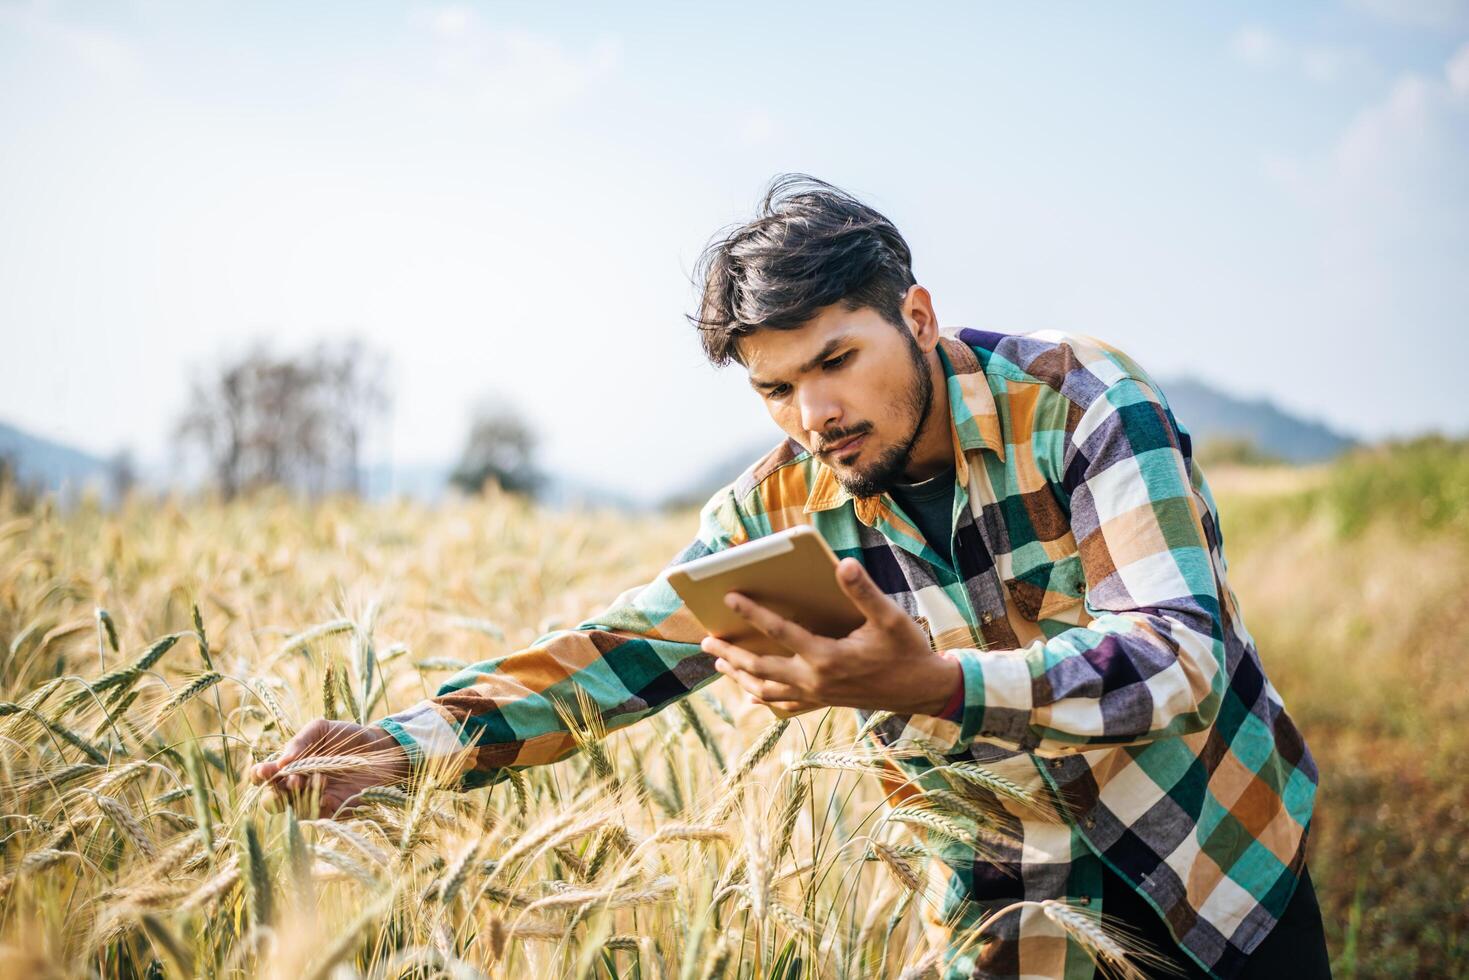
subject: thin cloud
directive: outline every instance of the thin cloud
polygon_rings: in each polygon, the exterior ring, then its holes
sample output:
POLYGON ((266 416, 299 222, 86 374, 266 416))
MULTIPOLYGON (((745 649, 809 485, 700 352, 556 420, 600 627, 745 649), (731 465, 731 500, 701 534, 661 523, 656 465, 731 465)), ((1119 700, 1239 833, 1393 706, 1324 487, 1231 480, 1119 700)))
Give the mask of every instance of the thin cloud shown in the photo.
POLYGON ((1451 90, 1456 98, 1469 98, 1469 42, 1465 42, 1450 59, 1446 68, 1446 76, 1451 90))
POLYGON ((623 42, 618 36, 602 35, 583 51, 572 50, 555 39, 519 28, 491 24, 476 10, 461 4, 413 11, 409 23, 428 37, 430 54, 429 72, 445 96, 464 98, 483 109, 515 116, 530 116, 567 106, 594 90, 596 85, 620 69, 623 62, 623 42))
POLYGON ((1384 20, 1403 25, 1452 31, 1469 27, 1469 0, 1350 0, 1351 6, 1384 20))
POLYGON ((1284 61, 1285 51, 1285 44, 1278 36, 1263 28, 1256 26, 1246 26, 1237 31, 1230 39, 1229 48, 1231 54, 1241 61, 1254 67, 1273 67, 1284 61))
POLYGON ((1469 42, 1464 45, 1448 60, 1441 75, 1431 76, 1407 72, 1394 81, 1385 97, 1359 110, 1326 153, 1318 157, 1272 153, 1267 159, 1267 173, 1306 202, 1322 205, 1345 205, 1351 201, 1401 204, 1404 195, 1431 195, 1443 186, 1433 179, 1469 171, 1469 61, 1469 42))
POLYGON ((1293 43, 1258 25, 1248 25, 1237 31, 1228 42, 1229 53, 1237 60, 1253 69, 1266 71, 1283 70, 1297 74, 1316 84, 1332 84, 1354 77, 1365 77, 1376 73, 1374 61, 1360 49, 1325 44, 1293 43))
POLYGON ((28 36, 36 43, 53 47, 63 53, 70 62, 109 83, 131 83, 142 76, 144 62, 137 45, 123 35, 97 26, 79 23, 63 18, 49 4, 33 3, 26 5, 0 5, 0 25, 7 25, 28 36))

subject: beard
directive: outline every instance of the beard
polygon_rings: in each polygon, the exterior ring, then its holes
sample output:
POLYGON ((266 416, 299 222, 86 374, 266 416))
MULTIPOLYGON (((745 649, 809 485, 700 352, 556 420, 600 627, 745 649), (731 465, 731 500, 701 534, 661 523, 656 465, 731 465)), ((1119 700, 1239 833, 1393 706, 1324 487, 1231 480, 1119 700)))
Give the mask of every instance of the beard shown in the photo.
MULTIPOLYGON (((910 334, 904 329, 903 334, 906 341, 913 373, 902 395, 902 401, 913 420, 911 432, 906 439, 887 448, 866 469, 853 471, 844 476, 834 469, 838 483, 852 495, 862 497, 879 495, 889 491, 901 478, 908 465, 932 406, 933 384, 922 352, 910 334)), ((844 438, 862 429, 833 436, 832 441, 844 438)), ((865 431, 872 429, 870 423, 865 431)))

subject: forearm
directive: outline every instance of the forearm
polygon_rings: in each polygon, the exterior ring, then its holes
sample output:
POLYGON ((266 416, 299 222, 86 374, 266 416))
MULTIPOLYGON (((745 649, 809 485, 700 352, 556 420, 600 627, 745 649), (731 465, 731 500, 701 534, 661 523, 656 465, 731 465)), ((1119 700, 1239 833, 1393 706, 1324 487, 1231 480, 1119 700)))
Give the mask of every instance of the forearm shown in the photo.
POLYGON ((698 648, 705 631, 667 582, 667 570, 680 562, 746 541, 746 533, 729 487, 713 495, 701 511, 698 533, 654 581, 626 590, 597 615, 570 629, 544 634, 530 646, 509 655, 472 666, 446 680, 435 696, 381 721, 417 765, 431 758, 458 757, 466 788, 499 780, 506 768, 554 763, 576 752, 577 742, 564 722, 563 711, 579 717, 581 700, 589 701, 598 716, 579 722, 607 733, 640 720, 717 678, 712 659, 698 648))
POLYGON ((563 630, 542 638, 539 645, 496 660, 471 667, 449 679, 436 695, 377 723, 395 737, 416 765, 454 766, 442 760, 456 756, 466 789, 499 780, 502 768, 550 764, 573 755, 579 746, 562 715, 580 716, 582 701, 591 705, 598 715, 579 722, 608 734, 648 716, 716 678, 711 661, 695 644, 619 634, 599 629, 563 630))
POLYGON ((1225 686, 1222 636, 1211 630, 1209 616, 1191 617, 1191 622, 1154 613, 1104 613, 1089 624, 1015 650, 985 651, 970 649, 952 651, 963 671, 963 706, 951 719, 959 726, 953 734, 955 749, 981 737, 1041 755, 1104 745, 1132 744, 1203 730, 1213 723, 1225 686))

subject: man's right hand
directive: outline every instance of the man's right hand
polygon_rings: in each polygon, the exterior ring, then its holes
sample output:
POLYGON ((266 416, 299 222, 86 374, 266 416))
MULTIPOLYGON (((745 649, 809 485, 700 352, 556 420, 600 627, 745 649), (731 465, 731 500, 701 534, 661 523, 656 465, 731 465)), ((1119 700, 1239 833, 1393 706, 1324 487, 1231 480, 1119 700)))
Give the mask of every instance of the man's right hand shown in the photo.
POLYGON ((341 721, 318 719, 309 723, 284 746, 278 758, 257 764, 249 772, 252 782, 264 784, 299 807, 308 806, 314 797, 317 802, 319 815, 334 816, 364 788, 405 783, 411 771, 408 758, 400 743, 382 728, 341 721), (330 756, 354 757, 352 763, 340 769, 305 773, 281 773, 284 768, 302 759, 330 756))

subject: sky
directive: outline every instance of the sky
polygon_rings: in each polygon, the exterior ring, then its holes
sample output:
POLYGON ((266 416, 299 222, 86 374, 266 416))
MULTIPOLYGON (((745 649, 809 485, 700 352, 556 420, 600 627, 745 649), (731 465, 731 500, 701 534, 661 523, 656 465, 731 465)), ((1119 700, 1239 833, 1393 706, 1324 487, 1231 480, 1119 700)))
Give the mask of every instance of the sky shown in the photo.
POLYGON ((844 187, 891 218, 912 247, 916 278, 931 291, 941 325, 1013 332, 1053 328, 1104 338, 1160 377, 1188 374, 1370 439, 1426 432, 1469 433, 1469 401, 1459 397, 1469 343, 1469 0, 1092 4, 1082 3, 421 3, 0 2, 0 420, 102 455, 128 446, 146 469, 172 466, 173 424, 187 406, 190 380, 263 340, 283 354, 356 333, 391 357, 392 405, 368 452, 398 466, 455 459, 475 404, 490 396, 514 405, 540 433, 543 466, 645 500, 678 489, 738 448, 781 438, 737 366, 709 367, 684 315, 694 309, 693 266, 711 236, 748 218, 775 173, 803 171, 844 187))

